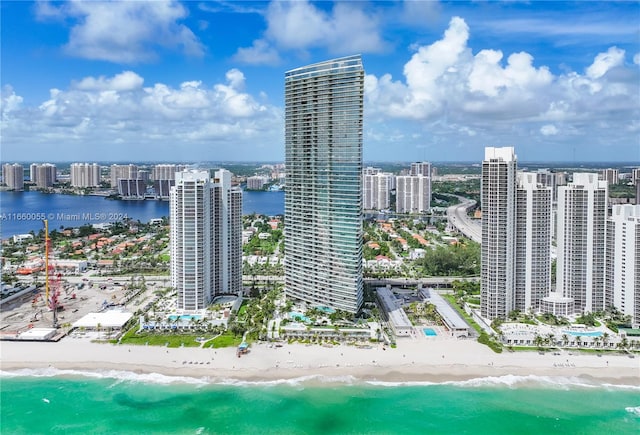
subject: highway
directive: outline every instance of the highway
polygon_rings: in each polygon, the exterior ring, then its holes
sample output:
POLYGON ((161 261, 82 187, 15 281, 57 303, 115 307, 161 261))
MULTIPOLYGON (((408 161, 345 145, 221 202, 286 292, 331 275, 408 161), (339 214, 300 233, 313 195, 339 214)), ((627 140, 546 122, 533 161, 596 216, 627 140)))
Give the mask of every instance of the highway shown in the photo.
POLYGON ((482 243, 482 231, 481 224, 468 217, 467 212, 468 209, 476 204, 476 200, 472 200, 459 196, 456 197, 461 201, 461 203, 447 208, 447 212, 448 222, 459 231, 467 237, 478 243, 482 243))

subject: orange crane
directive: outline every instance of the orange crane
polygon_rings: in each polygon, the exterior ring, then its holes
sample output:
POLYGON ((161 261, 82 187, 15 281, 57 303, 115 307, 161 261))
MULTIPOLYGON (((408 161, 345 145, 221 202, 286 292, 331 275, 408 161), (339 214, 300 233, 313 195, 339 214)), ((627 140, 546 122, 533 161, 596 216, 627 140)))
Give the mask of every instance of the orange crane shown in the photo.
POLYGON ((58 301, 60 294, 60 283, 61 275, 60 273, 56 274, 54 265, 50 262, 50 258, 53 254, 52 251, 51 240, 49 236, 48 224, 48 220, 44 220, 45 230, 45 268, 46 272, 45 285, 45 300, 49 308, 53 314, 53 327, 57 329, 58 323, 57 312, 59 308, 58 301))

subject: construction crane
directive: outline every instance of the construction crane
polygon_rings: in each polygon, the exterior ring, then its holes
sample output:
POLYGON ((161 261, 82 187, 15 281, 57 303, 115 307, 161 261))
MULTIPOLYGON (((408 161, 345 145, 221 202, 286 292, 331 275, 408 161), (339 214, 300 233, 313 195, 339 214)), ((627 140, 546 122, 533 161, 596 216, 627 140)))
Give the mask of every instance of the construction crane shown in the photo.
POLYGON ((48 220, 44 220, 45 230, 45 268, 46 272, 45 281, 45 300, 49 308, 53 314, 53 328, 58 328, 58 323, 57 312, 59 308, 58 301, 60 294, 60 282, 61 274, 56 274, 52 259, 53 252, 51 240, 49 236, 48 224, 48 220))

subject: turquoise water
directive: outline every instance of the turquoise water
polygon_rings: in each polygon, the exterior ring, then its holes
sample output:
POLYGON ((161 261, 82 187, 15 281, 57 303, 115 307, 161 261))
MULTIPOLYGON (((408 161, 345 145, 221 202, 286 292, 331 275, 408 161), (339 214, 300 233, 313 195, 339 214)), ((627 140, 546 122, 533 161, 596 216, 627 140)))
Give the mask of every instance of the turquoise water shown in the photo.
POLYGON ((335 313, 335 310, 329 307, 323 306, 317 306, 316 308, 321 311, 327 314, 331 314, 335 313))
POLYGON ((504 377, 445 384, 419 384, 407 385, 358 382, 352 379, 332 380, 313 379, 269 383, 213 382, 191 378, 170 378, 159 375, 138 375, 126 372, 110 372, 103 377, 75 372, 57 372, 56 376, 39 377, 3 375, 0 395, 2 434, 56 433, 73 434, 152 434, 157 433, 196 434, 232 433, 243 434, 432 434, 640 434, 640 390, 636 387, 591 386, 569 378, 504 377))
POLYGON ((424 327, 423 332, 425 335, 426 336, 437 336, 437 334, 434 329, 430 328, 425 328, 424 327))
POLYGON ((202 316, 198 315, 182 315, 178 316, 174 315, 171 315, 167 318, 171 321, 176 321, 177 318, 181 321, 190 321, 191 319, 200 320, 202 316))
POLYGON ((296 320, 296 318, 300 318, 302 322, 309 322, 309 318, 304 315, 301 313, 293 311, 289 312, 289 314, 290 320, 296 320))
POLYGON ((572 336, 591 337, 599 337, 603 335, 604 334, 600 331, 594 331, 590 332, 584 331, 561 331, 565 334, 572 335, 572 336))

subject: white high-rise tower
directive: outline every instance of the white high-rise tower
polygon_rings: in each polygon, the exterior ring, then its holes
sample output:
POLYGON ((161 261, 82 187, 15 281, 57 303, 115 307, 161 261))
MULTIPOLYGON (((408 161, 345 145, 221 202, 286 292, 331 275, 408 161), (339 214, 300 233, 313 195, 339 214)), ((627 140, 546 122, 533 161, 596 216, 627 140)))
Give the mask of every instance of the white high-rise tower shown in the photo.
POLYGON ((241 290, 242 266, 241 236, 242 228, 242 198, 240 189, 231 187, 231 174, 224 170, 217 171, 215 180, 211 180, 208 171, 192 171, 176 172, 176 184, 170 191, 171 263, 171 281, 178 294, 178 308, 187 311, 204 310, 216 295, 228 293, 236 294, 241 290))
POLYGON ((538 173, 518 172, 517 177, 518 183, 516 213, 516 246, 515 259, 516 275, 515 298, 515 309, 524 312, 531 308, 535 310, 539 309, 540 302, 544 297, 548 296, 551 289, 551 264, 552 214, 552 187, 547 187, 538 182, 538 173))
POLYGON ((640 205, 614 205, 612 209, 612 215, 607 222, 607 239, 605 285, 606 302, 607 308, 612 306, 617 308, 625 315, 631 316, 633 326, 637 329, 640 325, 640 205))
POLYGON ((481 197, 482 219, 481 274, 481 316, 491 319, 498 318, 505 318, 515 307, 515 286, 516 216, 516 180, 517 162, 514 147, 505 147, 501 148, 487 147, 485 151, 485 158, 482 164, 481 197))
POLYGON ((574 299, 576 312, 591 312, 605 309, 604 284, 605 250, 608 189, 606 180, 598 181, 598 173, 575 173, 572 183, 558 188, 557 229, 557 292, 574 299))

